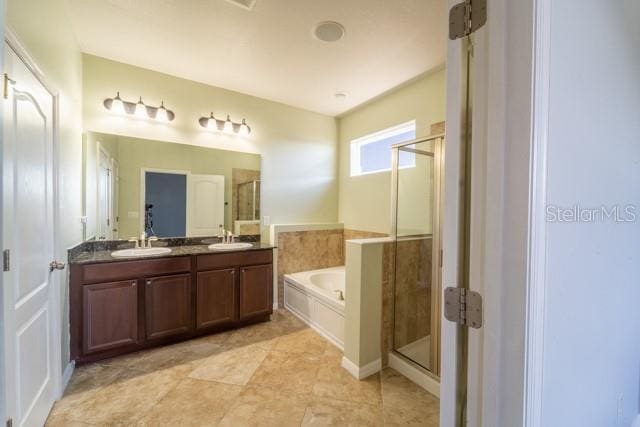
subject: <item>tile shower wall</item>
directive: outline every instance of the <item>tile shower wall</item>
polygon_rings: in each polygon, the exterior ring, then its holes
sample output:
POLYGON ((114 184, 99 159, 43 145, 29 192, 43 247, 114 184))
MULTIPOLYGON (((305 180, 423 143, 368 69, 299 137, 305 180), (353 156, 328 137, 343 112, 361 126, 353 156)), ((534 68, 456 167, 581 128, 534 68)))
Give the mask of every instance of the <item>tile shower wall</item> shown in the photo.
POLYGON ((394 272, 397 271, 397 277, 395 301, 396 306, 395 315, 395 347, 398 348, 424 337, 430 335, 431 315, 432 237, 398 242, 398 265, 395 269, 394 242, 385 243, 383 248, 382 275, 382 334, 381 341, 383 367, 388 364, 388 354, 394 347, 394 292, 393 288, 394 278, 394 272))
POLYGON ((344 240, 364 239, 373 238, 387 237, 389 234, 374 232, 367 231, 348 229, 344 229, 344 240))
POLYGON ((396 272, 395 307, 395 346, 398 348, 430 335, 431 315, 432 267, 431 257, 432 253, 432 237, 397 242, 396 272))

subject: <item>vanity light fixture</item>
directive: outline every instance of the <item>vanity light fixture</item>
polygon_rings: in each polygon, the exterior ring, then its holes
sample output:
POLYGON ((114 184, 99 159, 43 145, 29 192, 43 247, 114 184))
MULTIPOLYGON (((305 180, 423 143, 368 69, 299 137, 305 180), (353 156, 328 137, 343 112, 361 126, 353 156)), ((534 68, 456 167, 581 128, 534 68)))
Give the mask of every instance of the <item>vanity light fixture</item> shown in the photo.
POLYGON ((136 117, 155 120, 166 123, 174 120, 175 116, 173 111, 166 109, 163 102, 162 102, 160 107, 149 106, 144 103, 140 96, 138 102, 130 102, 122 100, 118 91, 114 98, 108 98, 103 101, 103 104, 106 109, 118 114, 131 115, 136 117))
POLYGON ((204 128, 216 131, 219 131, 232 134, 238 134, 242 136, 249 136, 251 129, 247 124, 245 119, 243 118, 241 123, 233 122, 228 114, 226 120, 223 120, 215 118, 212 112, 209 117, 201 117, 198 121, 200 125, 204 128))

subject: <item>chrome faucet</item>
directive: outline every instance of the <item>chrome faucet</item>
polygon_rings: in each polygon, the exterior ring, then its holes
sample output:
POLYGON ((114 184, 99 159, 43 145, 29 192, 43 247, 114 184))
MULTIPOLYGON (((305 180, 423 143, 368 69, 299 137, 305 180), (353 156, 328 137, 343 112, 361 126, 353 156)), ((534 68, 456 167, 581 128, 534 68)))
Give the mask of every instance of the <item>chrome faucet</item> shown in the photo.
POLYGON ((147 238, 147 248, 152 248, 152 246, 151 242, 153 241, 157 241, 158 239, 159 238, 155 236, 151 236, 147 238))
POLYGON ((151 236, 147 238, 146 233, 142 232, 139 239, 133 237, 128 240, 129 242, 133 242, 135 243, 135 247, 136 249, 141 248, 150 248, 152 247, 151 243, 152 241, 156 241, 159 239, 155 236, 151 236))

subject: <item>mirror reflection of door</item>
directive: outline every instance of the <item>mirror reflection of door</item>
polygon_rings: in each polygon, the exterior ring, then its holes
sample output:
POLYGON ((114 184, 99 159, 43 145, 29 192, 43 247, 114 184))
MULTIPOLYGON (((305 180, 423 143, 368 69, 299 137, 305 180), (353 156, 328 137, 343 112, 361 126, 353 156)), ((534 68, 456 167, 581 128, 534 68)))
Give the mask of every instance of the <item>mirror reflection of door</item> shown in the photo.
POLYGON ((112 238, 111 218, 113 209, 111 203, 113 199, 111 175, 111 160, 109 154, 99 145, 98 154, 98 186, 97 203, 98 213, 97 238, 103 240, 112 238))
POLYGON ((145 172, 145 198, 144 215, 145 231, 148 236, 167 237, 186 236, 187 188, 187 175, 177 173, 145 172))
POLYGON ((119 166, 117 161, 112 158, 111 161, 111 184, 112 188, 111 192, 112 196, 111 211, 112 212, 111 217, 111 239, 119 239, 119 171, 119 166))
POLYGON ((224 203, 225 177, 222 175, 212 175, 192 174, 188 176, 189 183, 188 200, 187 204, 188 218, 187 236, 212 236, 218 234, 219 228, 225 224, 224 217, 224 203))

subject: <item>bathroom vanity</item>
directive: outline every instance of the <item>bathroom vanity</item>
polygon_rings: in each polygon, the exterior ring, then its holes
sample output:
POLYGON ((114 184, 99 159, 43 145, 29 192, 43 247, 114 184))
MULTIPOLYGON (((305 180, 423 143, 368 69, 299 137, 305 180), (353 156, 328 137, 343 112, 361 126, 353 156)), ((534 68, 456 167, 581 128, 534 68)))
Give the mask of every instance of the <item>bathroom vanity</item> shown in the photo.
POLYGON ((95 250, 70 256, 70 294, 71 358, 78 363, 95 361, 147 348, 158 346, 270 319, 273 305, 273 248, 254 242, 250 248, 234 251, 215 251, 204 245, 188 245, 171 247, 170 254, 133 259, 114 258, 109 250, 95 250))

